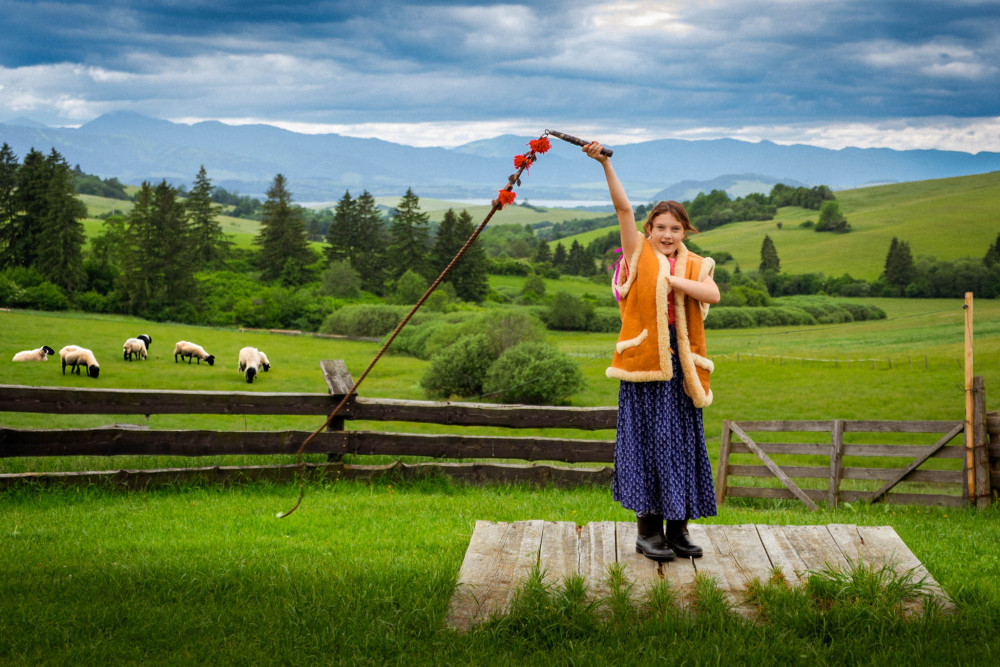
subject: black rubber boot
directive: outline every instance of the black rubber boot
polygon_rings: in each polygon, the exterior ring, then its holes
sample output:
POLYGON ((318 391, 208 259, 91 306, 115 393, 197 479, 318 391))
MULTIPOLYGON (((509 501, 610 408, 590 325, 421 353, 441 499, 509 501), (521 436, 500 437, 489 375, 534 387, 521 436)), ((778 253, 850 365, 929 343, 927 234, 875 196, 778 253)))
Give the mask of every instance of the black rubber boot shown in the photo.
POLYGON ((656 561, 669 561, 675 559, 675 553, 666 545, 663 529, 663 517, 659 515, 637 516, 637 529, 636 552, 656 561))
POLYGON ((675 552, 678 557, 685 558, 695 558, 702 557, 703 553, 702 548, 691 543, 687 527, 688 519, 683 520, 667 520, 666 525, 666 535, 665 540, 667 545, 675 552))

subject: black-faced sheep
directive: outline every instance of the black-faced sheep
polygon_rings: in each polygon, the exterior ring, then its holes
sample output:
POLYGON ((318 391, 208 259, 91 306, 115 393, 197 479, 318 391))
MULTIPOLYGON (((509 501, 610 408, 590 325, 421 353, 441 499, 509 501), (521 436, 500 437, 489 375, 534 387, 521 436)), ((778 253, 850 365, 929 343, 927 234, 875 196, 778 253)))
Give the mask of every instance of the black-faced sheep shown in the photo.
POLYGON ((204 360, 210 365, 214 365, 215 355, 209 354, 199 345, 186 341, 178 341, 175 346, 174 354, 175 358, 175 363, 181 358, 187 357, 189 365, 192 359, 196 357, 199 361, 204 360))
POLYGON ((60 354, 62 366, 62 371, 64 375, 67 366, 71 366, 71 374, 75 372, 80 375, 80 366, 86 367, 87 375, 94 378, 98 377, 100 369, 95 357, 91 350, 74 345, 68 345, 60 350, 60 354))
POLYGON ((126 340, 123 346, 123 359, 131 362, 133 353, 138 358, 143 360, 147 358, 147 350, 151 340, 148 335, 143 334, 135 338, 131 338, 126 340))
POLYGON ((19 352, 14 355, 12 361, 16 362, 35 361, 46 361, 49 354, 50 355, 55 354, 54 349, 44 345, 36 350, 28 350, 19 352))
POLYGON ((255 348, 251 347, 245 347, 240 350, 238 368, 239 372, 245 374, 247 383, 252 383, 254 379, 259 373, 261 369, 265 371, 269 370, 269 365, 266 355, 255 348))

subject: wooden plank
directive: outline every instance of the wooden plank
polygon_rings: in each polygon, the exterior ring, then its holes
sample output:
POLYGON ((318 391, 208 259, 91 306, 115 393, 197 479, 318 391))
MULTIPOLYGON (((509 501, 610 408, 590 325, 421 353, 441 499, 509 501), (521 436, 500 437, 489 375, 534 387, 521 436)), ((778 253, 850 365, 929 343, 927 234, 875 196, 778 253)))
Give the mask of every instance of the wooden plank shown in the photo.
POLYGON ((770 561, 754 525, 704 525, 692 523, 688 526, 692 542, 702 547, 704 554, 702 558, 691 559, 697 572, 715 578, 719 587, 738 604, 749 582, 755 579, 766 583, 770 576, 770 561))
POLYGON ((883 432, 900 433, 946 433, 962 422, 951 420, 844 420, 845 432, 860 432, 879 433, 883 432))
POLYGON ((781 526, 757 524, 756 528, 758 535, 766 553, 770 565, 777 568, 790 586, 796 586, 805 581, 805 572, 810 568, 800 555, 786 535, 781 526))
MULTIPOLYGON (((316 393, 283 393, 231 391, 224 392, 175 390, 109 389, 19 386, 15 385, 0 385, 0 411, 65 414, 142 414, 208 414, 329 415, 341 397, 316 393)), ((344 410, 345 416, 350 417, 352 408, 349 404, 344 410)))
POLYGON ((960 423, 955 426, 933 446, 928 448, 927 452, 915 460, 900 473, 875 492, 869 502, 874 503, 892 488, 904 479, 918 467, 926 461, 949 442, 959 433, 963 431, 965 427, 965 423, 960 423))
POLYGON ((785 474, 781 470, 742 430, 742 429, 733 422, 731 429, 764 463, 782 482, 792 493, 808 507, 813 510, 818 510, 818 506, 785 474))
POLYGON ((807 571, 824 569, 828 566, 842 569, 848 565, 847 559, 830 533, 825 526, 805 525, 807 526, 783 526, 781 529, 787 541, 799 556, 807 571))
MULTIPOLYGON (((829 445, 824 443, 768 443, 756 443, 760 448, 769 454, 785 454, 818 456, 827 456, 829 453, 829 445)), ((744 444, 738 441, 732 443, 730 453, 733 454, 744 454, 753 452, 744 444)))
MULTIPOLYGON (((923 455, 929 445, 858 444, 844 444, 844 456, 863 457, 890 457, 913 458, 923 455)), ((963 446, 952 445, 943 447, 934 454, 932 458, 939 459, 962 459, 965 455, 963 446)))
MULTIPOLYGON (((961 484, 963 479, 961 470, 915 470, 910 473, 905 481, 914 482, 926 482, 944 484, 961 484)), ((897 479, 901 470, 897 468, 846 468, 844 472, 844 479, 859 479, 881 481, 897 479)))
POLYGON ((374 421, 398 421, 475 426, 502 426, 520 428, 576 428, 584 430, 600 430, 617 428, 617 407, 568 407, 489 404, 366 398, 358 398, 356 405, 355 418, 374 421))
POLYGON ((727 479, 729 474, 729 464, 732 441, 730 424, 730 420, 724 420, 721 441, 719 459, 719 466, 716 477, 716 501, 719 505, 723 504, 726 494, 727 479))
POLYGON ((422 434, 349 431, 346 452, 365 455, 410 455, 460 459, 493 458, 556 461, 580 463, 613 462, 614 441, 534 437, 496 436, 471 436, 444 434, 422 434))
MULTIPOLYGON (((828 478, 829 474, 829 467, 819 467, 793 466, 785 465, 780 468, 788 477, 801 478, 821 479, 828 478)), ((734 464, 729 466, 729 476, 760 477, 775 477, 774 471, 764 465, 738 465, 734 464)))
POLYGON ((829 524, 827 528, 846 556, 856 562, 863 562, 871 566, 879 567, 889 564, 898 575, 906 575, 911 582, 923 581, 930 593, 950 607, 950 599, 920 561, 906 545, 891 526, 861 526, 838 524, 829 524))
POLYGON ((560 585, 567 579, 577 574, 579 570, 579 536, 580 528, 573 522, 557 522, 547 521, 543 524, 539 558, 539 563, 544 582, 549 585, 560 585))
POLYGON ((330 394, 342 397, 351 392, 354 387, 354 381, 343 360, 320 360, 320 366, 330 394))
POLYGON ((744 431, 783 432, 825 432, 832 430, 832 422, 828 420, 782 420, 748 421, 741 420, 735 423, 744 431))
POLYGON ((989 471, 989 456, 988 452, 989 438, 986 428, 986 414, 984 377, 976 376, 973 380, 973 454, 974 478, 976 494, 975 501, 977 508, 987 508, 991 502, 991 483, 989 471))
MULTIPOLYGON (((795 499, 796 497, 788 488, 766 487, 753 487, 731 486, 727 492, 729 496, 738 497, 770 498, 775 499, 795 499)), ((825 489, 803 489, 803 492, 816 500, 825 500, 827 493, 825 489)))
MULTIPOLYGON (((903 505, 918 505, 952 507, 961 507, 967 502, 961 496, 925 493, 908 493, 892 492, 882 499, 880 503, 903 505)), ((842 499, 846 502, 867 501, 873 492, 858 491, 842 491, 842 499)))
POLYGON ((838 507, 840 484, 843 467, 842 463, 843 453, 843 444, 844 424, 843 420, 834 420, 831 439, 831 443, 829 489, 829 505, 834 508, 838 507))
POLYGON ((477 522, 459 573, 456 591, 452 599, 447 621, 449 627, 461 630, 468 629, 474 623, 486 620, 496 614, 506 612, 518 586, 526 580, 531 570, 538 562, 543 522, 539 520, 509 523, 477 522))
POLYGON ((592 597, 604 597, 609 594, 608 577, 608 567, 616 563, 617 555, 615 522, 606 521, 589 523, 581 528, 579 547, 579 572, 583 577, 592 597))
POLYGON ((636 552, 637 526, 635 522, 616 522, 616 560, 622 566, 626 580, 633 582, 632 596, 634 600, 641 600, 650 588, 664 581, 657 563, 636 552))

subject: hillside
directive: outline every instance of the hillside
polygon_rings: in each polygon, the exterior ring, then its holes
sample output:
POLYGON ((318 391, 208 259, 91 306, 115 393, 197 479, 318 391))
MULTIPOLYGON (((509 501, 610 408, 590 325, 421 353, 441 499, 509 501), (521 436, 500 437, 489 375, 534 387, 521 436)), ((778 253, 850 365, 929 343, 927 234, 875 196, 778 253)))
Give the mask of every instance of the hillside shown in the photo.
MULTIPOLYGON (((932 256, 940 260, 952 260, 964 257, 981 258, 1000 231, 997 209, 1000 202, 1000 171, 987 174, 869 187, 836 192, 842 211, 854 230, 847 234, 820 233, 799 226, 806 220, 817 220, 818 212, 794 207, 782 208, 774 220, 733 223, 697 235, 694 242, 708 251, 729 251, 743 270, 755 270, 760 261, 760 247, 765 234, 770 235, 778 251, 782 273, 820 272, 832 277, 848 273, 856 278, 875 279, 881 274, 892 237, 909 242, 914 258, 932 256)), ((567 246, 577 239, 583 245, 615 228, 611 226, 559 240, 567 246)))

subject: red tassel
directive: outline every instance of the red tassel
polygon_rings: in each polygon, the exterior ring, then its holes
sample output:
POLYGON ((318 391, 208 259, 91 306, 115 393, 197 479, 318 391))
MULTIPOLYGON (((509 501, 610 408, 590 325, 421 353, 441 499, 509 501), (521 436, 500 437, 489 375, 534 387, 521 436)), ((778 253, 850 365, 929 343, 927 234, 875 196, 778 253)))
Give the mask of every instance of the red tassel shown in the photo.
POLYGON ((537 153, 545 153, 552 147, 547 137, 544 136, 529 142, 529 146, 531 150, 537 153))
POLYGON ((499 191, 498 200, 502 206, 506 206, 510 204, 514 201, 516 197, 516 193, 511 190, 503 189, 499 191))

